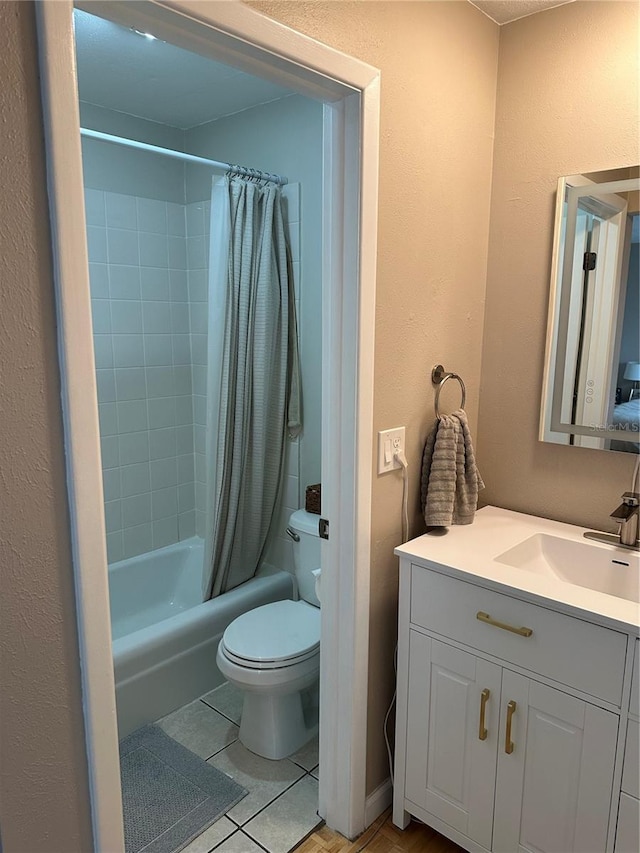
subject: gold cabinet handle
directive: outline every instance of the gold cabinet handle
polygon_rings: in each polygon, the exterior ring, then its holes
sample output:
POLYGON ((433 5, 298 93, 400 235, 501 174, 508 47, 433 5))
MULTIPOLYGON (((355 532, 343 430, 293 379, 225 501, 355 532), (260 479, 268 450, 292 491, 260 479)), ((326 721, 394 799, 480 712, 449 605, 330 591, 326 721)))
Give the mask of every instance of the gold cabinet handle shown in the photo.
POLYGON ((479 731, 479 740, 486 740, 488 735, 488 731, 485 726, 485 718, 486 706, 490 696, 490 690, 486 688, 481 691, 479 731))
POLYGON ((477 611, 476 618, 480 621, 493 626, 516 634, 523 637, 530 637, 534 634, 532 628, 522 627, 516 627, 499 621, 494 619, 487 613, 481 611, 477 611))
POLYGON ((514 744, 511 739, 512 727, 512 719, 517 707, 517 703, 512 700, 507 703, 506 731, 505 742, 505 753, 509 755, 513 753, 514 749, 514 744))

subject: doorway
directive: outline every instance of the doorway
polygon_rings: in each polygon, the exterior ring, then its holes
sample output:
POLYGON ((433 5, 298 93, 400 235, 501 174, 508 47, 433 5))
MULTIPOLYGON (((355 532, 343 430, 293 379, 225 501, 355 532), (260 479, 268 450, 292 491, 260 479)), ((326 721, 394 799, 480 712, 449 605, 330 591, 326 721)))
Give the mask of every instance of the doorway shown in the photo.
MULTIPOLYGON (((378 71, 289 30, 236 3, 215 4, 150 2, 137 4, 89 3, 85 8, 104 17, 212 59, 228 63, 323 102, 323 333, 322 452, 323 513, 330 522, 330 539, 323 543, 323 579, 320 759, 320 813, 330 825, 351 838, 365 827, 365 767, 372 406, 372 364, 377 184, 378 71)), ((49 181, 54 237, 69 486, 85 701, 85 714, 96 849, 122 849, 121 812, 106 567, 95 378, 93 364, 76 84, 73 52, 72 3, 40 4, 39 33, 47 134, 49 181)))

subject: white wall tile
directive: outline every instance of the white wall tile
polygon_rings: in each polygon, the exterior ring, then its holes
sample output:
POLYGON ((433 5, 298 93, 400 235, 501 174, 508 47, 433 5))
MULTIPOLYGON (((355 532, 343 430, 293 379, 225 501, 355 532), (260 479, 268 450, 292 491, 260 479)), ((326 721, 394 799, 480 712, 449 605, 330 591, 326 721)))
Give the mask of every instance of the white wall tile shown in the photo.
POLYGON ((111 304, 109 299, 92 299, 91 300, 92 320, 93 334, 106 334, 110 333, 112 329, 111 322, 111 304))
POLYGON ((107 263, 107 246, 106 231, 104 227, 98 226, 87 226, 88 257, 89 261, 93 263, 107 263))
POLYGON ((149 523, 123 530, 123 542, 124 546, 123 550, 124 558, 127 558, 148 552, 152 549, 152 528, 150 523, 149 523))
POLYGON ((195 481, 194 480, 194 461, 193 454, 177 455, 177 472, 178 476, 177 483, 181 485, 195 481))
POLYGON ((95 298, 109 299, 109 287, 108 266, 104 263, 89 263, 90 288, 91 296, 95 298))
POLYGON ((151 486, 153 490, 157 490, 170 487, 177 486, 177 458, 173 456, 165 459, 152 460, 150 464, 151 478, 151 486))
POLYGON ((176 425, 176 398, 172 396, 168 397, 151 398, 147 402, 150 429, 154 429, 172 427, 176 425))
POLYGON ((113 354, 112 339, 111 335, 105 334, 97 334, 93 336, 94 347, 95 363, 96 368, 110 368, 114 367, 113 354))
POLYGON ((122 530, 115 533, 107 534, 107 554, 108 562, 110 565, 123 559, 124 555, 123 540, 122 530))
POLYGON ((99 404, 99 427, 101 436, 108 436, 117 435, 118 429, 116 410, 116 404, 112 402, 99 404))
POLYGON ((176 456, 176 428, 152 429, 149 434, 150 458, 153 460, 172 457, 176 456))
POLYGON ((144 301, 142 305, 143 325, 145 333, 171 333, 172 329, 171 324, 171 302, 166 302, 144 301))
POLYGON ((141 463, 149 461, 150 455, 150 433, 147 431, 139 431, 141 432, 127 433, 118 436, 118 441, 120 460, 121 465, 128 465, 136 463, 141 463))
POLYGON ((175 236, 182 237, 186 236, 185 215, 185 206, 171 202, 167 202, 167 217, 168 233, 175 236))
POLYGON ((128 300, 139 300, 141 296, 140 275, 140 271, 138 266, 130 266, 113 264, 109 264, 109 287, 111 299, 128 300))
POLYGON ((107 533, 111 533, 122 529, 121 500, 113 500, 115 501, 105 502, 104 506, 105 514, 105 525, 107 533))
POLYGON ((150 233, 142 231, 138 233, 139 255, 141 267, 154 267, 167 269, 169 260, 168 249, 168 241, 165 235, 150 233))
POLYGON ((187 334, 175 334, 172 336, 173 350, 173 365, 191 365, 192 358, 191 353, 191 345, 190 336, 187 334))
POLYGON ((106 368, 96 370, 97 393, 98 401, 100 403, 115 402, 116 396, 115 374, 113 369, 106 368))
POLYGON ((120 300, 111 299, 111 317, 112 331, 115 333, 140 333, 143 331, 142 322, 142 310, 141 303, 136 301, 120 300))
POLYGON ((105 469, 117 468, 119 465, 119 457, 118 440, 117 436, 107 437, 101 437, 101 460, 102 468, 105 469))
POLYGON ((165 518, 160 521, 154 521, 152 525, 153 549, 161 548, 179 541, 178 526, 178 517, 174 516, 170 518, 165 518))
POLYGON ((191 334, 192 359, 194 364, 205 366, 207 365, 207 336, 200 334, 191 334))
POLYGON ((149 425, 147 413, 147 407, 146 400, 141 399, 139 400, 117 402, 118 430, 120 434, 131 432, 136 432, 148 429, 149 425))
POLYGON ((158 200, 143 198, 137 198, 137 226, 140 231, 151 232, 166 235, 168 233, 167 210, 167 203, 158 200))
POLYGON ((171 314, 172 330, 174 334, 188 334, 191 330, 190 324, 189 307, 188 302, 173 302, 171 305, 171 314))
POLYGON ((120 468, 104 469, 102 473, 103 483, 103 493, 105 501, 112 501, 121 497, 120 474, 120 468))
POLYGON ((192 371, 191 367, 178 365, 174 367, 175 386, 175 394, 178 396, 192 394, 192 371))
POLYGON ((186 243, 185 238, 179 237, 169 236, 168 241, 168 252, 169 268, 177 270, 186 270, 187 266, 187 260, 186 243))
POLYGON ((178 456, 187 453, 193 453, 194 449, 194 441, 193 428, 189 426, 181 426, 176 428, 176 449, 178 456))
POLYGON ((186 224, 188 237, 202 236, 205 232, 204 225, 204 204, 201 202, 195 202, 190 204, 186 205, 186 224))
POLYGON ((151 366, 146 368, 147 392, 147 398, 174 396, 176 392, 176 385, 173 367, 155 367, 151 366))
POLYGON ((121 502, 122 506, 122 526, 125 529, 140 525, 151 521, 151 497, 150 493, 145 493, 139 495, 123 498, 121 502))
POLYGON ((146 392, 145 369, 138 367, 130 368, 117 368, 115 371, 117 401, 130 400, 141 400, 146 398, 146 392))
POLYGON ((177 499, 177 487, 170 487, 162 489, 155 490, 151 493, 152 511, 152 519, 156 520, 177 515, 178 506, 177 499))
POLYGON ((180 485, 177 490, 178 500, 178 511, 181 513, 195 509, 195 492, 194 483, 180 485))
POLYGON ((110 264, 129 265, 137 265, 139 261, 138 234, 136 231, 117 228, 107 227, 107 244, 108 260, 110 264))
POLYGON ((115 334, 112 336, 113 350, 113 361, 115 367, 143 367, 145 363, 143 344, 143 336, 140 334, 115 334))
POLYGON ((207 370, 206 366, 198 365, 193 365, 193 394, 206 395, 207 391, 207 370))
POLYGON ((196 534, 195 512, 191 511, 186 513, 180 514, 178 517, 179 540, 181 541, 190 538, 196 534))
POLYGON ((193 417, 194 399, 191 395, 175 396, 175 424, 181 426, 188 425, 193 423, 193 417))
POLYGON ((149 366, 172 366, 173 362, 173 357, 172 336, 168 334, 144 334, 145 365, 149 366))
POLYGON ((189 298, 190 302, 203 302, 207 301, 208 295, 208 283, 206 270, 190 270, 188 274, 189 298))
POLYGON ((121 491, 122 497, 126 497, 147 492, 151 489, 150 476, 150 468, 149 463, 139 463, 130 465, 122 466, 120 470, 121 484, 121 491))
POLYGON ((84 192, 85 204, 85 213, 86 221, 88 226, 105 226, 106 224, 104 191, 86 188, 84 192))
POLYGON ((136 201, 135 197, 123 194, 110 192, 105 192, 106 214, 106 222, 109 227, 113 227, 127 229, 137 229, 137 224, 136 201))
POLYGON ((168 301, 170 297, 169 272, 167 268, 141 267, 140 271, 141 279, 141 295, 143 300, 158 301, 168 301))
POLYGON ((187 263, 190 270, 204 269, 207 265, 207 245, 204 236, 187 237, 187 263))
POLYGON ((170 299, 175 302, 188 302, 189 295, 188 292, 188 282, 186 270, 169 269, 170 289, 170 299))

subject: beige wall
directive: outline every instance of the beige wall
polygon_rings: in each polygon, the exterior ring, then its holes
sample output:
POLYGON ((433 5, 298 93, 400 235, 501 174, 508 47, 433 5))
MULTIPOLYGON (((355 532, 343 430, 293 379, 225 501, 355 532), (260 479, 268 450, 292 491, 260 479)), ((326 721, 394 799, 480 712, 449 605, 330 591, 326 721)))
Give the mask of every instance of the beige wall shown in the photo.
MULTIPOLYGON (((274 18, 381 69, 380 197, 375 365, 374 430, 406 425, 411 484, 410 507, 417 505, 419 464, 422 445, 433 417, 430 369, 437 362, 461 373, 467 382, 469 418, 476 429, 486 267, 498 41, 498 27, 467 2, 267 2, 250 4, 274 18)), ((370 792, 389 774, 382 734, 383 718, 393 690, 392 658, 396 640, 397 562, 392 550, 401 540, 401 477, 395 473, 373 478, 370 665, 367 787, 370 792)), ((412 525, 414 535, 421 531, 415 512, 412 525)))
POLYGON ((84 853, 92 848, 89 812, 64 465, 49 228, 45 183, 43 137, 37 74, 34 11, 31 3, 5 2, 0 3, 0 107, 2 141, 0 160, 0 255, 1 259, 0 364, 2 394, 0 460, 0 570, 2 574, 0 629, 1 734, 0 820, 4 853, 84 853))
POLYGON ((618 504, 621 493, 629 488, 635 459, 632 455, 539 443, 537 437, 545 340, 556 181, 561 176, 639 163, 638 66, 638 4, 634 2, 589 2, 571 3, 501 27, 489 262, 477 454, 487 487, 482 499, 487 503, 600 529, 616 529, 607 516, 618 504))

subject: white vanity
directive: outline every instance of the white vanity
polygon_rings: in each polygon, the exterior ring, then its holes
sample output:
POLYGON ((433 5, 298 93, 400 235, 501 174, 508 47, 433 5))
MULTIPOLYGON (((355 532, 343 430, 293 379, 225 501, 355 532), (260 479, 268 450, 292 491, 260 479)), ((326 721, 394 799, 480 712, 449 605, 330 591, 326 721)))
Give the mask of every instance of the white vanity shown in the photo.
POLYGON ((467 850, 503 853, 637 853, 640 849, 639 753, 640 571, 639 553, 603 544, 587 543, 580 528, 486 506, 477 513, 474 525, 452 528, 444 535, 425 535, 395 550, 400 558, 398 678, 393 821, 403 828, 414 815, 467 850))

